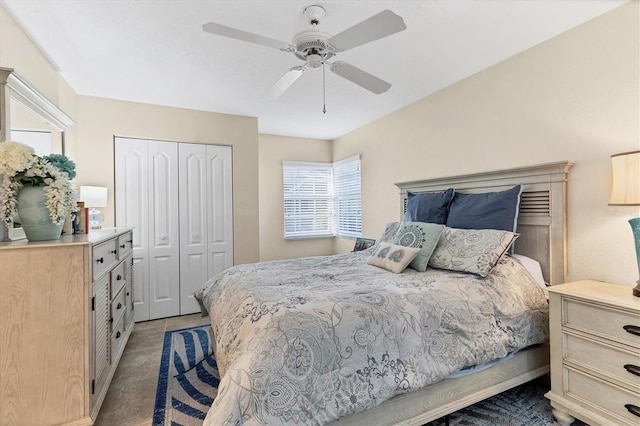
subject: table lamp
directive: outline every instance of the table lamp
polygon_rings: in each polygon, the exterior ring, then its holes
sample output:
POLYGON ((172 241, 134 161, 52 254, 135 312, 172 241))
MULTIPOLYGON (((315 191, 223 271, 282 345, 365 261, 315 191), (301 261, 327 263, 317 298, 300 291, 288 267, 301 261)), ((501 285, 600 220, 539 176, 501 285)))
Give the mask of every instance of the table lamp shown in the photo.
POLYGON ((101 229, 104 221, 104 216, 98 208, 102 208, 107 206, 107 199, 108 189, 107 187, 87 186, 80 186, 80 198, 89 209, 89 229, 101 229))
MULTIPOLYGON (((631 152, 616 154, 611 156, 612 173, 612 183, 611 196, 609 205, 614 206, 640 206, 640 150, 631 152)), ((629 220, 633 233, 635 241, 635 247, 639 274, 640 276, 640 216, 629 220)), ((640 278, 632 292, 634 296, 640 297, 640 278)))

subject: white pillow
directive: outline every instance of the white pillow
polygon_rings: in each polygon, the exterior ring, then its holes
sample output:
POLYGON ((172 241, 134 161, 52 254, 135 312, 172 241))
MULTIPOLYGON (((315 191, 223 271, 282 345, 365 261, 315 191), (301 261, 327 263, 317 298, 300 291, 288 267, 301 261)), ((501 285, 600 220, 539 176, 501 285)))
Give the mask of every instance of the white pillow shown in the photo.
POLYGON ((519 261, 527 270, 530 274, 536 283, 544 290, 546 295, 547 289, 539 262, 533 259, 523 255, 517 254, 513 254, 512 257, 519 261))
POLYGON ((367 264, 383 268, 394 273, 401 273, 417 255, 421 248, 406 247, 400 245, 396 245, 385 242, 380 242, 371 255, 367 260, 367 264))

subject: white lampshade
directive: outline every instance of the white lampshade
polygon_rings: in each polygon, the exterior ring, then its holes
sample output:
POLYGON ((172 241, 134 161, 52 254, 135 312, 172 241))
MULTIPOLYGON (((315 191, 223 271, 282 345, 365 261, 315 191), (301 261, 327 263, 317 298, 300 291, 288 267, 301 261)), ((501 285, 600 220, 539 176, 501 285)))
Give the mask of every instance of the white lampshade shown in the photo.
POLYGON ((611 156, 612 174, 612 183, 611 196, 609 205, 640 205, 640 151, 617 154, 611 156))
POLYGON ((107 207, 107 193, 108 187, 86 186, 80 186, 80 201, 84 202, 85 207, 107 207))

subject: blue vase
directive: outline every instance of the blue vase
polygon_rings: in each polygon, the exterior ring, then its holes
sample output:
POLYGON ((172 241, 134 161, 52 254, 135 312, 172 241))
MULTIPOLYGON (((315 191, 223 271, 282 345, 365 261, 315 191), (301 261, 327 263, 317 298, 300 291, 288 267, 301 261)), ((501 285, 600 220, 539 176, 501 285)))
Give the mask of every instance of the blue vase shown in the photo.
POLYGON ((44 191, 45 185, 38 186, 24 186, 19 190, 17 198, 17 209, 21 224, 26 236, 29 241, 38 241, 55 240, 60 238, 64 221, 59 225, 52 222, 49 210, 46 205, 46 195, 44 191))

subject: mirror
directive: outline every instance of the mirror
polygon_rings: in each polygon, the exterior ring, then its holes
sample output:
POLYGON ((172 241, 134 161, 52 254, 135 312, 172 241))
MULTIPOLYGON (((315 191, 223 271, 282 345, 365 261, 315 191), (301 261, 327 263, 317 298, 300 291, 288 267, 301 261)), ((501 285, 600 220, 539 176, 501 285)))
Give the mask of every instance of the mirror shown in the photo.
MULTIPOLYGON (((0 143, 10 140, 26 143, 34 147, 38 155, 46 155, 52 153, 64 154, 64 132, 75 123, 70 117, 11 69, 0 67, 0 143)), ((11 241, 25 238, 24 233, 17 221, 10 226, 2 225, 2 240, 11 241)))

